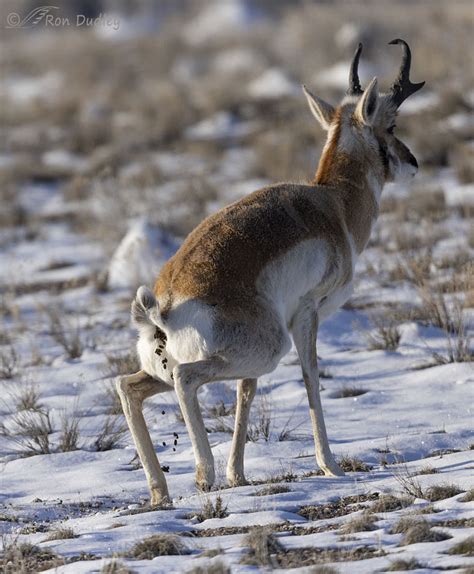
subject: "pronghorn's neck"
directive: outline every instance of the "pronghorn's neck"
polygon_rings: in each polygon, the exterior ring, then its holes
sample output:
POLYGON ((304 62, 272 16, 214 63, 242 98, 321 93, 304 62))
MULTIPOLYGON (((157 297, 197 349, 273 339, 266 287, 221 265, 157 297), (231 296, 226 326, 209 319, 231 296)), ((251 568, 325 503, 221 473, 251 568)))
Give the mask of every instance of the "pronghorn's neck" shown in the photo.
POLYGON ((376 151, 372 158, 361 157, 345 147, 341 130, 341 120, 340 115, 331 127, 326 144, 323 151, 314 180, 315 185, 325 186, 335 190, 343 202, 346 223, 349 231, 353 237, 358 253, 363 250, 368 241, 373 223, 378 215, 379 202, 385 179, 383 166, 376 151))

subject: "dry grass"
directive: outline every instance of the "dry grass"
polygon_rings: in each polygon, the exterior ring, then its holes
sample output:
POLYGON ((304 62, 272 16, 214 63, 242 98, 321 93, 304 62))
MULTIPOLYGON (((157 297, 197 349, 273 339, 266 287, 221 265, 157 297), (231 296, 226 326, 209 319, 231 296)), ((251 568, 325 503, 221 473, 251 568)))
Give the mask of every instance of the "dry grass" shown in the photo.
POLYGON ((474 502, 474 488, 470 488, 463 497, 458 500, 461 502, 474 502))
POLYGON ((284 493, 290 492, 292 490, 288 486, 279 484, 271 484, 255 492, 255 496, 266 496, 284 493))
POLYGON ((16 411, 28 410, 35 411, 40 411, 45 408, 40 401, 40 394, 36 385, 32 383, 27 383, 29 384, 19 386, 17 390, 13 395, 13 400, 16 411))
POLYGON ((266 566, 273 567, 277 565, 275 555, 283 551, 283 547, 274 536, 270 528, 261 526, 255 526, 244 538, 242 544, 250 549, 250 553, 242 558, 242 563, 257 566, 266 566))
POLYGON ((20 456, 32 456, 40 454, 51 454, 50 436, 53 431, 52 423, 50 413, 48 409, 41 410, 27 411, 20 411, 13 415, 12 419, 8 424, 8 428, 4 423, 0 424, 0 434, 18 447, 20 456))
POLYGON ((113 381, 109 381, 105 383, 105 389, 101 396, 100 401, 101 406, 105 403, 106 407, 105 412, 109 415, 123 415, 123 410, 120 397, 117 391, 115 383, 113 381))
POLYGON ((413 498, 405 496, 381 495, 370 507, 369 511, 376 513, 384 513, 391 512, 402 509, 406 508, 413 503, 413 498))
POLYGON ((67 539, 72 539, 78 537, 75 533, 72 528, 60 528, 50 531, 50 532, 45 540, 46 541, 62 540, 67 539))
POLYGON ((180 540, 177 536, 169 534, 156 534, 136 543, 125 555, 127 557, 139 560, 151 560, 157 556, 174 555, 181 555, 186 554, 189 552, 185 545, 180 540))
POLYGON ((114 378, 121 375, 126 375, 134 373, 140 369, 140 365, 136 351, 133 349, 127 353, 120 355, 106 355, 107 363, 105 371, 107 376, 114 378))
POLYGON ((426 568, 414 558, 408 559, 396 559, 390 563, 390 566, 384 569, 383 572, 407 571, 413 570, 421 568, 426 568))
POLYGON ((102 567, 100 571, 101 574, 135 574, 135 571, 130 569, 122 562, 114 558, 109 562, 102 567))
POLYGON ((408 468, 405 464, 404 466, 402 466, 394 472, 394 477, 403 490, 409 497, 425 499, 426 498, 426 494, 417 478, 409 472, 408 468))
POLYGON ((374 316, 371 318, 371 322, 375 328, 375 330, 365 334, 367 341, 369 350, 386 350, 393 351, 397 349, 400 341, 401 335, 398 323, 392 315, 386 314, 382 316, 374 316))
POLYGON ((415 517, 403 517, 393 528, 391 531, 392 534, 404 534, 404 535, 401 545, 407 545, 425 542, 437 542, 451 538, 450 534, 440 531, 431 529, 430 525, 426 520, 415 517))
POLYGON ((19 358, 13 345, 9 345, 6 349, 0 349, 0 378, 7 379, 11 379, 17 375, 19 371, 19 358))
POLYGON ((260 394, 256 406, 257 413, 253 413, 250 418, 247 430, 247 441, 256 442, 261 438, 266 442, 270 440, 273 421, 273 407, 269 399, 266 395, 260 394))
POLYGON ((352 457, 348 455, 345 455, 339 459, 338 462, 339 465, 344 472, 369 472, 371 469, 371 467, 356 457, 352 457))
POLYGON ((363 503, 370 501, 378 500, 379 496, 377 492, 370 495, 358 495, 340 498, 339 500, 318 505, 310 505, 301 507, 297 513, 310 521, 333 518, 342 516, 366 509, 366 507, 363 503))
POLYGON ((61 424, 61 430, 58 448, 60 452, 68 452, 76 450, 80 447, 78 445, 80 433, 79 429, 80 419, 78 415, 74 413, 70 414, 63 414, 61 424))
POLYGON ((474 556, 474 536, 470 536, 456 544, 449 549, 447 553, 452 555, 455 554, 460 554, 470 556, 474 556))
POLYGON ((68 319, 63 311, 56 309, 50 309, 46 311, 49 321, 50 335, 63 349, 69 359, 73 359, 80 358, 84 350, 84 346, 78 324, 73 325, 71 321, 68 319))
POLYGON ((427 489, 425 494, 427 499, 431 502, 435 502, 441 500, 447 499, 457 495, 464 491, 452 483, 442 483, 437 485, 432 486, 427 489))
POLYGON ((432 466, 427 465, 417 470, 416 473, 418 475, 427 475, 440 473, 438 472, 440 471, 436 468, 432 466))
POLYGON ((221 561, 219 561, 203 566, 198 566, 186 571, 189 574, 231 574, 231 568, 221 561))
POLYGON ((217 518, 225 518, 228 514, 227 509, 227 505, 225 505, 221 496, 217 495, 214 502, 209 497, 205 500, 201 509, 199 512, 192 513, 191 517, 196 517, 200 523, 208 519, 217 518))
POLYGON ((121 440, 128 431, 128 426, 123 416, 108 416, 104 419, 102 427, 94 443, 95 450, 100 452, 114 449, 119 446, 121 440))
POLYGON ((341 526, 340 531, 343 534, 347 534, 359 532, 364 531, 370 531, 376 529, 375 523, 377 522, 377 517, 373 515, 370 511, 363 511, 361 514, 353 518, 341 526))
POLYGON ((0 561, 1 571, 7 574, 31 574, 58 567, 64 563, 64 560, 47 548, 43 548, 27 543, 21 543, 16 539, 11 540, 4 536, 3 539, 3 552, 0 556, 0 561))

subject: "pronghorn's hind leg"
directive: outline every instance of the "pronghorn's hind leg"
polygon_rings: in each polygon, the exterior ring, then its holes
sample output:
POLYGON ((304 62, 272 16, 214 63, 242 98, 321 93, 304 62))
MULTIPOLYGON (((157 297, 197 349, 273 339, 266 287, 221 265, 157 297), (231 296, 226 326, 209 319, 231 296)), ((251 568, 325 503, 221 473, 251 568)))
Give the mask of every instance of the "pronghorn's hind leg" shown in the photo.
POLYGON ((196 466, 196 485, 203 490, 209 490, 213 484, 215 479, 214 461, 197 396, 197 391, 202 384, 215 380, 224 374, 226 365, 223 359, 217 356, 191 363, 186 363, 176 366, 173 372, 176 391, 181 409, 193 447, 196 466))
POLYGON ((147 428, 142 409, 144 399, 159 393, 173 390, 173 387, 159 380, 154 379, 142 370, 135 374, 119 377, 116 382, 116 386, 122 405, 123 410, 135 444, 138 454, 146 475, 151 495, 151 504, 156 505, 169 502, 167 483, 157 457, 147 428))
POLYGON ((257 384, 257 379, 248 378, 239 381, 237 389, 237 403, 235 419, 235 425, 231 449, 227 467, 227 478, 229 485, 234 486, 245 484, 246 482, 244 474, 244 452, 247 435, 247 430, 251 405, 256 392, 257 384))
POLYGON ((316 344, 318 325, 318 317, 313 298, 303 299, 292 321, 292 331, 295 344, 301 363, 304 381, 308 397, 315 444, 315 451, 317 463, 327 476, 341 476, 345 475, 336 462, 330 450, 326 430, 320 396, 316 344))

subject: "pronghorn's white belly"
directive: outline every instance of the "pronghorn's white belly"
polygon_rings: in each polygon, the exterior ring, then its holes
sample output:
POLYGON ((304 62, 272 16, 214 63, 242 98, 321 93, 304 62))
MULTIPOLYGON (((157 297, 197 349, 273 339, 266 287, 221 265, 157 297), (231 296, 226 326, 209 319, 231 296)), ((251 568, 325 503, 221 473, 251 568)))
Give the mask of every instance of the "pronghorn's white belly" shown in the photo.
POLYGON ((332 314, 349 299, 353 291, 353 281, 347 284, 342 287, 336 289, 327 296, 321 303, 318 309, 318 313, 319 321, 324 320, 332 314))
POLYGON ((268 300, 282 318, 286 325, 289 324, 299 305, 301 298, 313 291, 317 291, 317 287, 321 285, 329 263, 329 247, 326 241, 321 239, 310 239, 300 243, 281 256, 270 263, 263 269, 258 278, 257 288, 264 298, 268 300))
MULTIPOLYGON (((271 262, 261 273, 258 280, 258 289, 278 312, 288 326, 289 325, 303 297, 312 292, 317 303, 322 299, 318 312, 320 319, 324 319, 337 310, 351 295, 353 288, 352 282, 335 288, 331 286, 340 284, 336 273, 343 273, 335 267, 334 274, 329 278, 325 276, 328 270, 333 262, 329 260, 331 252, 327 241, 320 239, 309 239, 299 244, 290 250, 281 257, 271 262)), ((355 263, 355 253, 353 249, 353 268, 355 263)), ((352 238, 348 238, 352 246, 352 238)))

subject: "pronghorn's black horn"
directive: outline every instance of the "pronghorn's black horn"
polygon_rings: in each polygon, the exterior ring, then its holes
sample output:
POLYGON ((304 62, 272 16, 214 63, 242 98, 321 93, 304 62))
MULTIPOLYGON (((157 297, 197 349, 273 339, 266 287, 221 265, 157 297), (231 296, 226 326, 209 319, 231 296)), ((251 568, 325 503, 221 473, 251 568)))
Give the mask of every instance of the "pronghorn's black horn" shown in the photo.
POLYGON ((391 45, 401 44, 403 51, 403 56, 398 76, 390 88, 390 95, 397 108, 401 105, 401 103, 411 95, 419 90, 424 86, 425 82, 415 83, 417 84, 411 83, 409 77, 411 62, 411 52, 407 43, 401 39, 395 39, 388 43, 391 45))
POLYGON ((347 91, 347 95, 360 95, 364 92, 361 87, 358 74, 358 70, 359 60, 362 49, 362 43, 359 44, 355 52, 351 63, 349 77, 349 87, 347 91))

